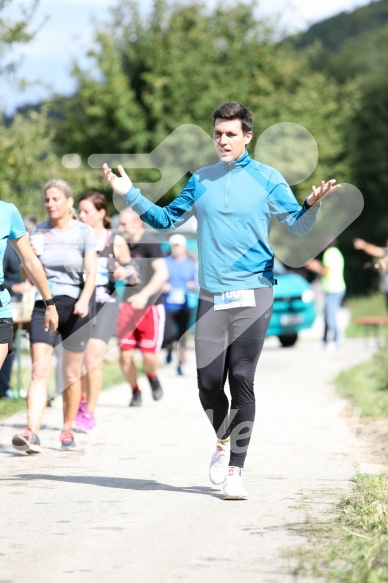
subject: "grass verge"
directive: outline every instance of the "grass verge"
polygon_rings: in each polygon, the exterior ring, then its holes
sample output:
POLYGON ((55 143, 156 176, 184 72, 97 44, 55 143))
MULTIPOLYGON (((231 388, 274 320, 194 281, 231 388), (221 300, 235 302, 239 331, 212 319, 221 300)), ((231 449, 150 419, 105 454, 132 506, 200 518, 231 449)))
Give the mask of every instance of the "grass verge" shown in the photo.
POLYGON ((335 581, 341 583, 379 583, 388 582, 388 474, 372 475, 359 474, 354 479, 355 487, 351 495, 342 500, 338 507, 338 517, 332 521, 306 525, 309 534, 310 544, 309 548, 301 550, 299 572, 323 578, 327 581, 335 581))
MULTIPOLYGON (((346 330, 346 337, 362 337, 365 333, 364 327, 358 324, 355 324, 353 320, 357 317, 368 316, 387 316, 387 312, 385 304, 385 298, 383 294, 379 292, 377 292, 368 296, 345 299, 344 304, 351 312, 351 320, 346 330)), ((388 326, 382 326, 380 332, 381 337, 384 337, 388 335, 388 326)))
POLYGON ((388 422, 388 347, 386 346, 374 355, 371 360, 341 373, 336 380, 339 393, 345 398, 349 399, 353 406, 361 408, 363 416, 367 416, 379 418, 386 417, 388 422))
POLYGON ((0 419, 11 416, 19 411, 26 410, 26 399, 14 399, 10 400, 6 399, 0 399, 0 419))
MULTIPOLYGON (((388 582, 388 472, 377 475, 358 474, 354 479, 354 487, 351 494, 342 500, 336 508, 335 517, 325 522, 307 522, 304 530, 308 535, 308 544, 297 553, 299 560, 298 571, 304 574, 308 573, 316 577, 320 577, 327 581, 335 581, 341 583, 381 583, 388 582)), ((385 339, 385 346, 368 361, 340 374, 336 381, 339 393, 350 401, 351 405, 361 409, 362 421, 378 419, 388 424, 388 343, 385 339)), ((348 305, 352 312, 352 318, 365 315, 386 315, 382 294, 376 294, 368 298, 349 300, 348 305)), ((361 336, 364 328, 351 323, 347 331, 347 336, 361 336)))

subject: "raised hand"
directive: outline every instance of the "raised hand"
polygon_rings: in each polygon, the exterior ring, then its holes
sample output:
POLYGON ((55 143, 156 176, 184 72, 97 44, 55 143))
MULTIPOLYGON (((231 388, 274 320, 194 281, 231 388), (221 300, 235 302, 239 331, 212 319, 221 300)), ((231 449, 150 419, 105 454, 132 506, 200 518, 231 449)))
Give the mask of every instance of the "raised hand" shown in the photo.
POLYGON ((121 165, 118 166, 118 170, 120 177, 113 173, 111 168, 105 163, 103 166, 103 170, 104 176, 107 181, 111 186, 114 191, 121 195, 125 195, 132 187, 132 182, 121 165))
POLYGON ((310 206, 317 202, 329 193, 341 188, 341 184, 336 185, 336 179, 332 179, 327 182, 322 181, 320 186, 317 189, 314 184, 312 187, 312 193, 307 197, 307 202, 310 206))

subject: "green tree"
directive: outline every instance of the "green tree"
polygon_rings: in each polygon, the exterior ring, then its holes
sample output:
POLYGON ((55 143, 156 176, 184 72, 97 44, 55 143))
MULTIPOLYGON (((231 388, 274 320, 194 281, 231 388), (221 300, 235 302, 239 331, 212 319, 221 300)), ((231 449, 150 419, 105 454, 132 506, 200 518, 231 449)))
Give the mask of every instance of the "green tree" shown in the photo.
POLYGON ((381 244, 385 243, 388 233, 387 229, 388 201, 386 194, 388 190, 388 83, 386 76, 370 82, 365 89, 361 98, 360 106, 353 118, 349 127, 348 142, 351 164, 351 170, 355 183, 363 193, 365 198, 365 207, 362 218, 362 224, 353 227, 361 231, 360 236, 364 236, 368 233, 373 232, 375 239, 380 240, 381 244))
MULTIPOLYGON (((291 44, 275 42, 274 32, 257 14, 257 2, 240 2, 230 7, 222 3, 210 10, 198 3, 169 5, 163 0, 155 0, 151 13, 143 17, 136 2, 123 0, 113 12, 112 21, 96 32, 94 49, 89 54, 92 63, 87 68, 75 67, 74 73, 78 86, 76 94, 53 105, 62 120, 58 123, 56 142, 62 153, 78 151, 85 160, 93 153, 149 153, 176 128, 185 123, 197 124, 212 135, 212 112, 221 102, 237 100, 247 105, 254 114, 256 139, 269 125, 284 121, 290 121, 303 125, 313 133, 320 150, 320 160, 316 171, 307 183, 296 189, 299 197, 311 187, 311 182, 336 175, 340 181, 348 178, 348 165, 343 139, 344 127, 356 104, 357 94, 353 84, 340 85, 322 73, 311 68, 309 57, 294 50, 291 44)), ((176 195, 181 186, 181 182, 163 199, 162 203, 176 195)), ((130 172, 134 181, 139 180, 140 173, 130 172)))
POLYGON ((80 193, 89 188, 95 186, 94 178, 89 169, 82 166, 74 170, 65 168, 59 156, 54 152, 53 143, 54 131, 48 117, 46 109, 44 108, 39 112, 31 111, 24 116, 17 114, 10 126, 0 125, 0 165, 1 199, 7 201, 15 203, 22 212, 36 215, 41 218, 45 215, 42 196, 42 186, 52 178, 63 178, 69 181, 76 193, 80 193))
POLYGON ((316 23, 306 31, 295 37, 295 47, 304 48, 315 44, 317 49, 314 55, 313 66, 328 73, 336 79, 342 82, 352 78, 385 75, 388 52, 388 0, 374 1, 351 12, 343 12, 332 17, 316 23))
MULTIPOLYGON (((30 110, 23 114, 18 114, 10 121, 6 121, 0 112, 0 167, 1 199, 14 202, 22 212, 36 215, 40 217, 45 216, 42 201, 42 186, 51 178, 58 177, 67 178, 77 193, 96 185, 93 172, 81 165, 78 169, 72 170, 65 168, 54 144, 54 133, 49 117, 47 107, 38 107, 38 111, 30 110)), ((19 16, 12 19, 6 15, 12 0, 0 0, 0 78, 9 77, 20 82, 17 73, 17 64, 13 57, 13 50, 17 45, 30 42, 37 32, 30 24, 40 0, 31 0, 27 6, 20 8, 19 16)))
POLYGON ((20 16, 14 20, 5 15, 6 9, 12 2, 12 0, 0 0, 0 75, 9 74, 15 72, 16 66, 16 62, 8 57, 12 50, 17 44, 24 44, 30 42, 35 35, 35 31, 31 29, 30 22, 36 10, 39 0, 31 0, 28 6, 20 9, 20 16))
POLYGON ((384 245, 387 238, 386 218, 388 211, 388 202, 385 196, 388 180, 388 164, 386 155, 388 144, 388 106, 386 72, 386 64, 388 56, 388 0, 378 0, 349 13, 342 13, 331 18, 315 24, 307 31, 294 40, 297 47, 302 48, 310 47, 309 56, 311 68, 320 71, 345 86, 351 82, 359 96, 354 107, 348 108, 343 125, 342 148, 349 176, 348 181, 356 185, 362 192, 364 199, 364 210, 358 219, 347 228, 340 241, 346 258, 346 277, 351 293, 361 294, 377 287, 378 278, 376 273, 368 269, 363 269, 363 264, 367 263, 367 256, 353 249, 352 238, 361 237, 378 245, 384 245))
POLYGON ((388 81, 384 76, 370 80, 364 86, 359 106, 349 123, 346 144, 349 153, 350 169, 353 182, 362 192, 364 199, 364 208, 361 215, 346 231, 344 237, 345 251, 347 255, 348 271, 347 277, 350 288, 356 293, 364 293, 377 287, 378 278, 375 272, 361 268, 368 261, 368 257, 361 252, 353 250, 352 239, 358 236, 383 247, 388 239, 387 221, 388 211, 388 199, 386 195, 388 184, 388 81))

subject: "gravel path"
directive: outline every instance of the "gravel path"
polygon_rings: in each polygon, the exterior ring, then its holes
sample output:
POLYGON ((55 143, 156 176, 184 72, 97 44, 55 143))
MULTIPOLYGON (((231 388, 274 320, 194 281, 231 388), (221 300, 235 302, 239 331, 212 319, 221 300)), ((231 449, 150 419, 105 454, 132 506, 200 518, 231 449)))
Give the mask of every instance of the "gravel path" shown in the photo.
POLYGON ((276 339, 268 339, 263 352, 256 377, 257 417, 244 478, 251 498, 247 501, 223 501, 219 490, 208 482, 208 464, 214 448, 214 436, 197 398, 194 358, 190 351, 185 378, 176 376, 174 366, 161 368, 160 376, 166 395, 160 402, 152 402, 147 381, 142 377, 144 406, 138 409, 129 408, 128 388, 124 384, 103 393, 98 411, 98 431, 91 435, 78 435, 79 452, 60 452, 58 439, 61 416, 61 402, 46 411, 45 430, 40 434, 44 454, 32 456, 14 453, 9 445, 12 434, 26 423, 24 412, 0 423, 0 498, 0 583, 18 583, 23 580, 33 583, 97 583, 109 580, 121 583, 215 582, 274 583, 309 582, 314 580, 289 574, 297 564, 296 558, 284 556, 287 550, 303 543, 303 537, 296 531, 308 517, 323 517, 350 486, 350 479, 359 468, 359 445, 348 418, 343 414, 345 403, 335 395, 332 382, 339 372, 369 358, 372 349, 362 341, 346 341, 338 353, 323 351, 317 340, 303 339, 294 348, 280 349, 276 339))

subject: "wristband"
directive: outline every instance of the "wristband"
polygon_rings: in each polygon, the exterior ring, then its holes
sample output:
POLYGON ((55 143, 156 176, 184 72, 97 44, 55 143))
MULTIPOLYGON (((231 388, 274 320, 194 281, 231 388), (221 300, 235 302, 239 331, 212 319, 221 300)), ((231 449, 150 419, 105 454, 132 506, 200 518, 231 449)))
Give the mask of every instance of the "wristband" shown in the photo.
POLYGON ((137 268, 137 265, 135 261, 134 260, 130 260, 127 264, 124 265, 125 268, 133 267, 137 268))
POLYGON ((46 300, 43 300, 47 309, 48 306, 52 306, 56 304, 54 297, 51 298, 46 300))
MULTIPOLYGON (((139 268, 138 264, 133 260, 132 260, 124 266, 126 267, 124 268, 134 267, 137 273, 137 280, 136 284, 137 284, 141 283, 140 277, 139 268)), ((129 275, 126 279, 127 282, 130 282, 134 277, 133 273, 132 275, 129 275)))

